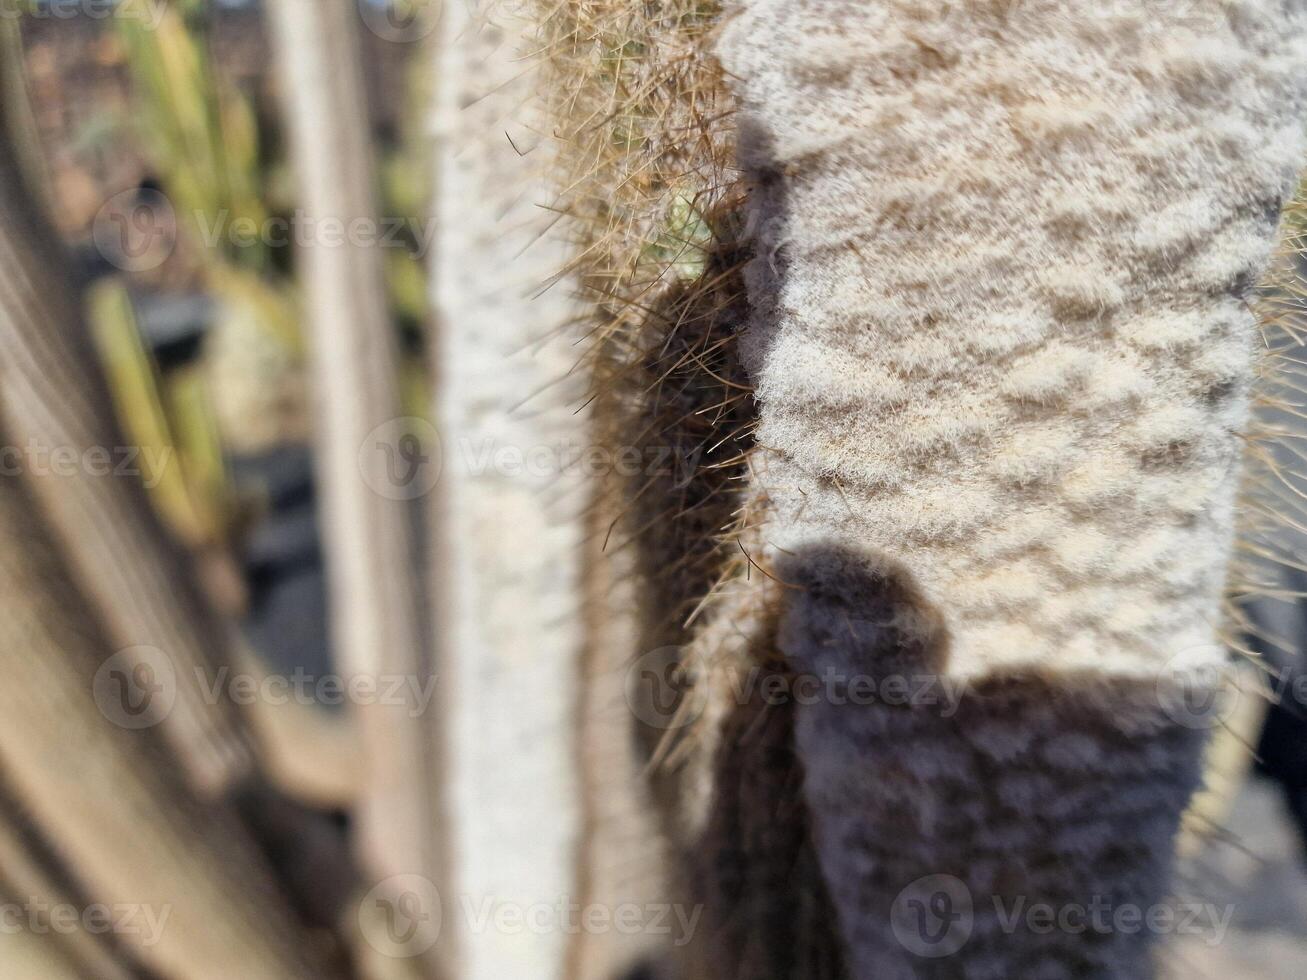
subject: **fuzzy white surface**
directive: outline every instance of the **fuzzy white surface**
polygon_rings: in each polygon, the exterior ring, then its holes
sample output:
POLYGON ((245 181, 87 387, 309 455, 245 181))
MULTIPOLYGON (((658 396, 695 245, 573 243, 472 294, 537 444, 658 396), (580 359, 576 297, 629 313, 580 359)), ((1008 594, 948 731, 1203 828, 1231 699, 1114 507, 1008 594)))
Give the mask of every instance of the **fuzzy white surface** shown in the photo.
POLYGON ((754 203, 760 251, 749 272, 756 317, 745 341, 762 408, 763 487, 775 506, 766 537, 779 553, 831 535, 902 565, 948 624, 951 672, 979 677, 1020 663, 1148 675, 1175 653, 1211 642, 1224 578, 1256 332, 1243 294, 1261 272, 1273 242, 1274 220, 1303 159, 1304 26, 1301 5, 1255 0, 1161 4, 1054 0, 848 3, 750 0, 728 21, 719 51, 742 100, 743 163, 760 184, 754 203))
POLYGON ((1194 671, 1223 660, 1216 641, 1257 333, 1244 297, 1267 262, 1278 212, 1302 161, 1307 24, 1302 4, 1263 0, 1145 3, 1138 0, 876 0, 740 0, 725 25, 718 51, 739 97, 742 164, 755 183, 751 220, 758 250, 747 274, 754 317, 743 341, 761 412, 755 486, 772 511, 759 535, 777 566, 814 574, 788 597, 779 647, 798 669, 877 674, 916 666, 977 685, 1024 677, 1000 699, 968 703, 947 718, 934 709, 820 703, 800 708, 795 729, 818 850, 856 977, 1136 977, 1150 975, 1148 932, 1101 937, 1005 928, 993 902, 1155 904, 1164 895, 1171 835, 1196 778, 1201 734, 1167 722, 1153 692, 1174 657, 1194 671), (955 954, 919 956, 893 927, 896 908, 915 879, 950 874, 971 903, 968 938, 955 954), (892 581, 903 609, 884 615, 875 587, 848 586, 832 546, 864 563, 858 581, 892 581), (929 624, 916 662, 902 644, 912 624, 929 624))

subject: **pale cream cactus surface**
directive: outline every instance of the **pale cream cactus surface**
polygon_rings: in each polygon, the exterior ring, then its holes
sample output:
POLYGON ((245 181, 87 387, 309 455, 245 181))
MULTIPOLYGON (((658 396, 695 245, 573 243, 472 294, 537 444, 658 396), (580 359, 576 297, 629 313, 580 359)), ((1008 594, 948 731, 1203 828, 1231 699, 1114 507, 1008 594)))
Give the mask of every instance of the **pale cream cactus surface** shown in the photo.
POLYGON ((1278 218, 1304 157, 1307 16, 1302 3, 1021 0, 954 2, 771 0, 641 6, 595 0, 541 10, 555 132, 570 159, 561 206, 579 234, 575 274, 595 300, 596 417, 618 444, 665 443, 701 462, 684 483, 637 479, 627 488, 617 540, 639 554, 643 651, 672 649, 696 686, 661 725, 640 712, 656 790, 691 893, 708 911, 685 968, 693 977, 1149 977, 1159 928, 1045 928, 1022 911, 1145 916, 1166 898, 1176 827, 1196 785, 1226 653, 1218 638, 1235 537, 1251 395, 1263 346, 1249 300, 1275 245, 1278 218))
POLYGON ((1164 658, 1210 642, 1224 581, 1256 334, 1247 298, 1270 256, 1278 214, 1303 158, 1304 25, 1299 6, 1276 3, 745 3, 725 30, 721 56, 741 95, 742 161, 758 182, 751 207, 781 219, 772 251, 755 259, 747 272, 753 309, 745 356, 763 411, 758 441, 768 449, 764 484, 773 508, 767 539, 782 554, 830 539, 902 566, 948 630, 949 671, 977 678, 1028 665, 1152 678, 1164 658))
POLYGON ((957 3, 746 0, 729 11, 717 51, 739 103, 740 160, 753 184, 750 227, 769 229, 746 273, 752 314, 741 344, 761 412, 751 485, 767 504, 759 557, 784 580, 779 649, 794 670, 845 675, 938 674, 969 686, 950 711, 823 703, 797 708, 795 726, 816 845, 854 977, 1150 976, 1149 931, 1070 934, 1003 917, 1016 903, 1087 904, 1097 896, 1146 909, 1166 895, 1171 837, 1196 779, 1202 732, 1166 710, 1165 688, 1222 661, 1217 643, 1257 335, 1247 300, 1273 247, 1277 218, 1303 158, 1307 23, 1302 4, 1265 0, 1160 3, 1033 0, 957 3))

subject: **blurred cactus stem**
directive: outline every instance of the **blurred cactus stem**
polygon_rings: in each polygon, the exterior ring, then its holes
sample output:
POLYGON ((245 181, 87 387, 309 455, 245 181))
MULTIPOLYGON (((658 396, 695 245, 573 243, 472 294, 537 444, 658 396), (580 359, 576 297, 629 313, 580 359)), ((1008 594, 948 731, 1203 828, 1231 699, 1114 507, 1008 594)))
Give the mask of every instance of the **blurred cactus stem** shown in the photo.
MULTIPOLYGON (((406 487, 394 485, 386 451, 402 452, 408 444, 399 390, 398 341, 388 310, 382 249, 349 235, 333 236, 312 234, 301 254, 306 340, 317 446, 332 627, 338 669, 348 678, 402 678, 408 691, 429 691, 433 678, 423 645, 417 597, 413 499, 406 487)), ((358 37, 359 12, 353 0, 272 0, 268 5, 301 208, 320 230, 335 222, 347 228, 378 221, 376 167, 372 157, 358 37)), ((358 846, 366 874, 381 885, 402 875, 433 879, 436 818, 432 754, 426 705, 405 703, 374 703, 356 708, 363 744, 364 781, 358 805, 358 846)))
POLYGON ((118 427, 105 379, 100 371, 61 247, 26 191, 12 143, 0 137, 0 390, 0 404, 9 440, 4 449, 34 476, 32 493, 68 558, 73 575, 106 622, 114 648, 154 647, 166 652, 178 678, 178 699, 164 726, 196 789, 215 796, 253 773, 251 746, 233 707, 226 700, 207 697, 204 690, 225 658, 230 635, 201 594, 187 559, 169 535, 148 500, 143 483, 142 449, 118 427), (68 464, 53 472, 56 458, 68 464))
POLYGON ((159 728, 178 685, 160 657, 148 675, 124 659, 115 665, 106 632, 81 594, 37 510, 22 477, 0 474, 0 760, 13 790, 94 903, 155 912, 157 928, 120 934, 141 963, 160 975, 182 978, 244 978, 268 980, 335 976, 321 938, 304 931, 258 849, 230 806, 201 800, 185 784, 159 728))

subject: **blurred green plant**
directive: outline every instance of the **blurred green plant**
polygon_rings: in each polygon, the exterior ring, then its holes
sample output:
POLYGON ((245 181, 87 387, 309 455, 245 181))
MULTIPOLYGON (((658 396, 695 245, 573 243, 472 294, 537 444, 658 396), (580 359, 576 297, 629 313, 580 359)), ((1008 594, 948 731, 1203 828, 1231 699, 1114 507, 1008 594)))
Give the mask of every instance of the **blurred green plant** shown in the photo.
MULTIPOLYGON (((111 19, 123 44, 136 95, 138 128, 180 219, 197 241, 218 222, 251 222, 261 228, 269 217, 260 195, 260 147, 255 114, 245 97, 216 73, 199 27, 205 4, 189 0, 163 8, 156 26, 149 21, 145 5, 151 0, 120 0, 125 15, 111 19), (140 16, 129 16, 133 8, 140 8, 140 16)), ((217 244, 223 262, 262 273, 268 268, 268 243, 255 241, 237 246, 230 242, 217 244)))
MULTIPOLYGON (((297 362, 304 354, 293 284, 278 278, 267 241, 256 235, 240 239, 211 233, 218 227, 266 227, 271 211, 261 193, 268 183, 255 112, 247 97, 216 70, 207 42, 208 3, 197 0, 179 0, 163 9, 153 23, 143 7, 149 0, 121 0, 124 16, 111 18, 132 82, 134 112, 131 121, 161 188, 172 204, 188 256, 194 256, 203 285, 221 307, 240 314, 220 317, 222 323, 265 332, 297 362)), ((154 488, 157 506, 181 537, 196 547, 228 539, 241 510, 225 464, 224 446, 211 398, 223 393, 207 390, 201 365, 185 365, 161 375, 142 342, 126 291, 106 286, 95 298, 93 320, 123 422, 138 440, 177 461, 154 488)))
MULTIPOLYGON (((260 234, 224 234, 224 230, 268 228, 296 196, 286 185, 286 168, 270 156, 251 98, 220 69, 210 45, 214 5, 208 0, 175 0, 159 9, 156 0, 120 0, 121 14, 104 21, 131 82, 130 113, 98 116, 80 130, 73 148, 86 151, 122 141, 126 132, 177 217, 179 271, 213 297, 218 307, 212 330, 241 333, 216 346, 267 349, 269 342, 286 355, 267 359, 279 365, 299 365, 305 356, 297 292, 286 261, 275 253, 278 246, 260 234)), ((203 368, 184 366, 160 372, 143 340, 131 297, 121 280, 95 286, 88 298, 95 337, 123 424, 142 447, 173 463, 149 480, 157 507, 179 536, 194 545, 225 540, 241 514, 225 467, 224 437, 232 435, 230 420, 260 403, 247 392, 214 391, 203 368)), ((429 137, 424 127, 430 73, 423 58, 412 58, 405 75, 403 115, 394 145, 381 148, 381 213, 404 227, 400 247, 386 249, 387 283, 394 317, 408 339, 401 381, 406 411, 424 416, 430 401, 421 349, 428 315, 424 233, 429 183, 429 137)), ((11 128, 32 120, 23 78, 22 20, 0 17, 0 83, 22 91, 18 100, 8 99, 11 128)), ((22 129, 23 143, 34 150, 34 173, 45 178, 34 124, 22 129)), ((209 358, 215 345, 206 343, 202 357, 209 358)), ((278 384, 277 379, 259 379, 254 384, 278 384)))
POLYGON ((121 420, 131 443, 139 448, 143 480, 162 516, 184 542, 196 549, 223 539, 230 515, 225 468, 221 446, 211 421, 212 415, 194 367, 162 377, 142 340, 131 299, 125 286, 117 280, 103 280, 92 287, 87 298, 96 349, 103 363, 121 420))

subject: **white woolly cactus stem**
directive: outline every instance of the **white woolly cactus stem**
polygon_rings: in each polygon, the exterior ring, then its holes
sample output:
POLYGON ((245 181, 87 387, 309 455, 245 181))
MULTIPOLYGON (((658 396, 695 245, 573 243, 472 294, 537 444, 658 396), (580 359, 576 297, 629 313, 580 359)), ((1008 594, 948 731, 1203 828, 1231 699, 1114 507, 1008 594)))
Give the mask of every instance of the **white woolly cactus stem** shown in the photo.
POLYGON ((1256 331, 1244 297, 1264 269, 1279 212, 1302 159, 1306 23, 1299 7, 1270 0, 1149 2, 742 0, 727 20, 718 50, 739 101, 741 160, 754 184, 751 227, 772 231, 746 273, 754 316, 742 343, 761 406, 757 492, 770 502, 766 555, 788 583, 779 645, 794 669, 842 676, 916 674, 969 685, 957 710, 825 702, 798 708, 796 729, 817 845, 856 976, 1146 976, 1149 930, 1041 934, 998 913, 1017 903, 1147 908, 1162 898, 1171 836, 1195 778, 1201 738, 1161 702, 1174 663, 1190 679, 1223 659, 1215 637, 1229 551, 1256 331))
POLYGON ((547 198, 543 172, 553 152, 528 109, 537 80, 525 58, 530 27, 514 3, 448 3, 440 33, 436 145, 437 155, 433 300, 441 330, 433 361, 444 466, 433 498, 436 643, 441 690, 437 737, 444 786, 443 969, 462 980, 516 976, 561 980, 575 975, 588 938, 559 929, 488 930, 473 920, 484 910, 550 908, 582 891, 583 754, 579 744, 582 668, 587 641, 581 568, 589 489, 574 458, 586 443, 588 423, 571 369, 577 357, 566 327, 576 311, 567 284, 546 287, 569 257, 550 229, 557 219, 539 203, 547 198))

